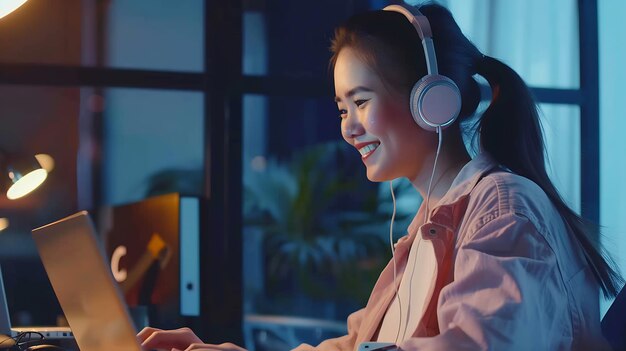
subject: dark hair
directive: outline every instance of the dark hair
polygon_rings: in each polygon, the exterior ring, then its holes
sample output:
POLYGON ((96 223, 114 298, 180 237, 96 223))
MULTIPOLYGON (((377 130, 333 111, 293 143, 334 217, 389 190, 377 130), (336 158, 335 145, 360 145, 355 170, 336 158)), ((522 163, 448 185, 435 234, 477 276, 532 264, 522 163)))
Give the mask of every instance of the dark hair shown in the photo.
MULTIPOLYGON (((462 96, 462 105, 459 120, 463 121, 474 115, 480 100, 480 89, 473 75, 480 74, 488 81, 492 92, 491 103, 475 125, 480 149, 491 155, 496 162, 515 173, 531 180, 543 189, 581 245, 598 283, 606 297, 617 295, 623 280, 609 255, 602 256, 599 243, 599 227, 576 214, 563 200, 548 176, 545 165, 545 147, 536 103, 529 89, 520 76, 511 68, 497 59, 483 55, 462 33, 449 10, 437 4, 428 4, 419 7, 420 12, 428 18, 431 26, 440 74, 450 77, 458 86, 462 96)), ((361 59, 379 74, 385 85, 408 96, 414 83, 426 74, 425 59, 417 32, 401 13, 379 10, 358 14, 352 17, 343 25, 337 28, 331 46, 332 56, 329 67, 334 68, 338 54, 345 47, 351 47, 361 59)))

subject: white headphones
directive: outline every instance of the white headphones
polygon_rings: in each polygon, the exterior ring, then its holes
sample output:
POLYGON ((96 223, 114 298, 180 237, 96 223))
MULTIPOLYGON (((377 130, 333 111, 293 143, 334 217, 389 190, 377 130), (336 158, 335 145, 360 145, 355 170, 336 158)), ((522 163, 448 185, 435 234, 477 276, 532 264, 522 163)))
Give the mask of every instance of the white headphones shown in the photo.
POLYGON ((439 74, 430 25, 427 18, 415 7, 407 7, 400 5, 389 5, 382 10, 398 12, 404 15, 415 28, 422 42, 424 50, 427 68, 427 74, 414 84, 410 97, 410 109, 415 122, 424 129, 431 131, 435 131, 439 128, 443 129, 452 124, 457 118, 461 108, 461 94, 456 84, 449 78, 439 74))

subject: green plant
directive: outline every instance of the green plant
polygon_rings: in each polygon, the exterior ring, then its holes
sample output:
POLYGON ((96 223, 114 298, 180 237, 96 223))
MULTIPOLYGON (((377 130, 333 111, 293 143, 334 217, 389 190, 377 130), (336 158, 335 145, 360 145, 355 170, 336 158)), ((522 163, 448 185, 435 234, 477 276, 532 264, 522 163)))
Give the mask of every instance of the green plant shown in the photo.
MULTIPOLYGON (((375 280, 390 256, 388 239, 390 214, 389 209, 389 200, 378 191, 378 185, 366 180, 358 154, 343 143, 334 142, 315 145, 294 153, 290 161, 281 163, 275 159, 268 159, 265 169, 244 173, 244 216, 246 225, 261 227, 264 232, 265 238, 266 283, 276 293, 292 294, 287 285, 315 298, 355 298, 361 302, 365 301, 375 280)), ((397 214, 398 223, 406 222, 411 213, 405 212, 397 214)), ((396 189, 406 193, 406 186, 399 185, 396 189)))

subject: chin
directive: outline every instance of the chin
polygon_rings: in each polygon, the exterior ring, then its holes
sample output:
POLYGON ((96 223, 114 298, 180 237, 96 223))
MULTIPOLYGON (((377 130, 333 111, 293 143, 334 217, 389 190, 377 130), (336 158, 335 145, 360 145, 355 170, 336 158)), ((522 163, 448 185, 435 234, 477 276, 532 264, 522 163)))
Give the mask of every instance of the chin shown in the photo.
POLYGON ((375 170, 370 171, 370 169, 368 169, 366 173, 368 180, 372 182, 382 182, 389 181, 395 179, 394 177, 386 176, 384 173, 375 171, 375 170))

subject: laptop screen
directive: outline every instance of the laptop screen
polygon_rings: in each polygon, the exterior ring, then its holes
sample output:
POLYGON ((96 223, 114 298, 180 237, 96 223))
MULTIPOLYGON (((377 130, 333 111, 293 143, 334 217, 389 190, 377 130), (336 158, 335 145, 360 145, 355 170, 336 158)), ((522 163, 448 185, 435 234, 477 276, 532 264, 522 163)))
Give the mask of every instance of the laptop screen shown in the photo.
POLYGON ((0 334, 8 336, 11 335, 11 325, 9 312, 4 288, 4 284, 2 271, 0 266, 0 334))
POLYGON ((135 337, 136 332, 118 287, 114 280, 108 263, 94 229, 88 213, 83 211, 53 223, 33 230, 32 234, 48 277, 70 326, 80 349, 95 351, 125 350, 136 351, 141 350, 135 337))

